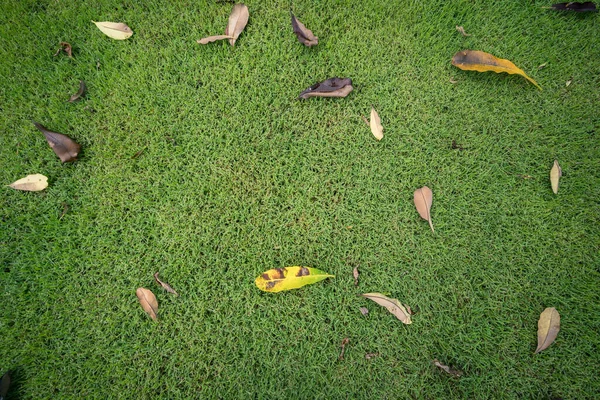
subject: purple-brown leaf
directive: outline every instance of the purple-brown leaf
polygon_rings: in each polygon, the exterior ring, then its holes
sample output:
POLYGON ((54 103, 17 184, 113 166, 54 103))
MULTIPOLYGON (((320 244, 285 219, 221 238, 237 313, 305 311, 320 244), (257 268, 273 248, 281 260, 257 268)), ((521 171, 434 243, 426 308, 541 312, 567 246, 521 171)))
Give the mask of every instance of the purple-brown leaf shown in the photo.
POLYGON ((160 280, 158 276, 160 272, 156 272, 154 275, 155 281, 161 286, 168 292, 177 295, 175 296, 179 296, 179 295, 169 284, 164 282, 160 280))
POLYGON ((291 20, 293 31, 296 35, 300 43, 301 43, 308 47, 314 46, 318 44, 318 37, 314 36, 314 34, 310 30, 306 28, 302 22, 301 22, 290 12, 291 16, 291 20))
POLYGON ((334 77, 321 82, 317 83, 303 91, 298 98, 305 99, 312 97, 345 97, 353 90, 352 81, 350 78, 340 78, 334 77))
POLYGON ((50 146, 63 163, 68 162, 76 161, 81 148, 81 146, 66 135, 49 130, 42 125, 34 121, 36 128, 42 132, 46 138, 50 146))

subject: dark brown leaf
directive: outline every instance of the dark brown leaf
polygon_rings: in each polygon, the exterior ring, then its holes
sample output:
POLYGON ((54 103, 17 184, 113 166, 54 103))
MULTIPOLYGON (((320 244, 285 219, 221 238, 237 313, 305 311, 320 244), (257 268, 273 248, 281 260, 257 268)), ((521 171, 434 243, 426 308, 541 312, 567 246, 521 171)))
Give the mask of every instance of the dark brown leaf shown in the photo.
POLYGON ((587 12, 596 12, 597 10, 596 5, 592 2, 567 2, 565 3, 561 3, 553 4, 550 8, 554 10, 564 11, 587 12))
POLYGON ((0 384, 0 400, 4 400, 5 399, 9 389, 11 381, 10 371, 4 374, 1 379, 0 384))
POLYGON ((82 79, 80 82, 79 89, 77 92, 70 97, 69 102, 74 102, 80 99, 81 96, 85 93, 86 87, 85 83, 82 79))
POLYGON ((33 122, 36 128, 42 132, 46 138, 50 146, 64 164, 66 162, 76 161, 81 148, 81 146, 66 135, 56 132, 50 131, 42 125, 34 121, 33 122))
POLYGON ((353 272, 354 282, 355 286, 358 286, 358 282, 359 274, 358 267, 354 267, 353 272))
POLYGON ((457 378, 463 375, 462 371, 456 370, 449 367, 440 363, 437 359, 433 360, 434 365, 449 374, 456 378, 457 378))
POLYGON ((338 358, 339 360, 343 360, 345 351, 345 346, 348 345, 349 341, 349 339, 348 338, 344 338, 342 341, 341 346, 341 350, 340 354, 338 358))
POLYGON ((131 158, 131 159, 135 159, 139 157, 146 149, 146 147, 143 148, 135 153, 131 158))
POLYGON ((72 47, 69 43, 65 42, 60 42, 60 46, 57 50, 54 55, 56 57, 63 49, 68 56, 70 59, 72 56, 72 47))
POLYGON ((308 47, 314 46, 318 44, 318 37, 314 36, 314 34, 308 29, 290 12, 291 16, 291 21, 294 33, 297 37, 300 42, 301 43, 308 47))
POLYGON ((312 97, 345 97, 353 90, 351 78, 339 78, 335 77, 316 84, 303 91, 298 98, 305 99, 312 97))
POLYGON ((175 296, 179 296, 179 295, 169 284, 164 282, 160 280, 158 276, 160 272, 156 272, 154 275, 155 281, 161 286, 168 292, 177 295, 175 296))

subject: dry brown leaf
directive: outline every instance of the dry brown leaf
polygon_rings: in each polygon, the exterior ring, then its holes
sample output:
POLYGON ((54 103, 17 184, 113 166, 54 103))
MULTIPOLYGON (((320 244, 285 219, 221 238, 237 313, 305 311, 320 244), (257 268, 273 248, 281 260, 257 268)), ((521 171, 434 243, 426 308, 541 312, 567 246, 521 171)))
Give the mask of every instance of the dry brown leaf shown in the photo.
POLYGON ((175 296, 179 296, 179 295, 169 284, 164 282, 160 280, 158 276, 160 272, 156 272, 154 275, 155 281, 161 286, 168 292, 177 295, 175 296))
POLYGON ((105 35, 113 39, 118 40, 123 40, 127 39, 133 35, 133 31, 126 24, 122 23, 117 23, 105 21, 103 22, 98 22, 92 21, 105 35))
POLYGON ((462 36, 465 37, 471 36, 471 35, 466 33, 463 27, 461 26, 456 25, 456 30, 461 33, 462 36))
POLYGON ((299 96, 300 99, 307 99, 311 97, 345 97, 353 90, 352 81, 350 78, 340 78, 334 77, 321 82, 317 83, 303 91, 299 96))
POLYGON ((431 218, 430 211, 432 204, 432 191, 426 186, 418 189, 414 192, 414 203, 417 210, 420 216, 424 219, 428 221, 433 233, 434 231, 431 218))
POLYGON ((550 172, 550 179, 552 190, 555 194, 557 194, 559 187, 559 182, 560 178, 562 175, 562 170, 557 160, 555 160, 552 168, 550 172))
POLYGON ((58 56, 59 53, 64 50, 66 54, 67 54, 69 58, 72 58, 72 47, 69 43, 65 42, 60 42, 59 46, 60 46, 57 50, 54 55, 55 57, 58 56))
POLYGON ((358 267, 354 267, 353 271, 354 283, 356 287, 358 285, 358 281, 359 275, 358 267))
POLYGON ((247 24, 249 19, 249 11, 246 5, 242 3, 239 3, 234 6, 230 15, 227 27, 224 35, 229 35, 233 37, 229 39, 229 43, 234 46, 237 39, 247 24))
POLYGON ((81 148, 80 145, 67 136, 63 134, 49 130, 42 125, 34 121, 36 128, 42 132, 46 138, 50 146, 63 163, 68 162, 76 161, 81 148))
POLYGON ((372 132, 374 136, 378 141, 382 140, 383 136, 383 127, 382 127, 380 118, 378 114, 374 108, 372 107, 371 111, 370 120, 370 127, 372 132))
POLYGON ((43 175, 39 174, 32 174, 18 180, 9 185, 12 188, 16 190, 27 191, 39 191, 44 190, 48 186, 47 177, 43 175))
POLYGON ((467 50, 456 52, 452 60, 452 65, 464 70, 483 72, 487 72, 490 71, 498 73, 505 72, 509 74, 517 74, 524 77, 541 90, 543 89, 538 85, 536 81, 531 78, 522 70, 510 61, 506 59, 502 59, 481 51, 467 50))
POLYGON ((74 102, 80 99, 81 96, 85 93, 86 87, 85 83, 82 79, 80 82, 79 89, 76 93, 71 96, 68 101, 70 102, 74 102))
POLYGON ((314 34, 310 30, 306 28, 302 22, 300 22, 290 11, 291 17, 291 21, 294 33, 297 37, 300 42, 301 43, 308 47, 314 46, 318 44, 318 37, 314 36, 314 34))
POLYGON ((537 334, 538 338, 538 345, 534 353, 538 353, 549 347, 555 341, 560 329, 560 315, 554 307, 546 308, 541 314, 538 323, 538 330, 537 334))
POLYGON ((344 338, 342 341, 341 346, 341 350, 340 354, 338 358, 339 360, 343 360, 345 351, 345 346, 349 344, 349 338, 344 338))
POLYGON ((216 41, 226 39, 233 39, 233 36, 227 35, 214 35, 216 36, 211 36, 203 38, 199 40, 197 40, 197 43, 202 44, 207 44, 216 41))
POLYGON ((365 307, 360 307, 359 309, 362 315, 365 316, 369 313, 369 310, 365 307))
POLYGON ((401 321, 405 324, 412 324, 410 314, 402 304, 396 299, 392 299, 380 293, 368 293, 360 295, 366 298, 371 300, 384 307, 401 321))
POLYGON ((458 370, 452 369, 449 367, 440 363, 437 359, 433 360, 434 365, 452 376, 457 378, 463 375, 462 371, 458 370))
POLYGON ((154 320, 158 320, 158 314, 157 316, 158 308, 158 303, 156 298, 154 294, 149 290, 141 287, 136 290, 136 294, 139 300, 141 306, 148 315, 154 320))
POLYGON ((63 220, 62 219, 65 215, 67 213, 68 209, 69 208, 67 203, 63 202, 62 205, 63 205, 63 209, 59 217, 59 220, 63 220))

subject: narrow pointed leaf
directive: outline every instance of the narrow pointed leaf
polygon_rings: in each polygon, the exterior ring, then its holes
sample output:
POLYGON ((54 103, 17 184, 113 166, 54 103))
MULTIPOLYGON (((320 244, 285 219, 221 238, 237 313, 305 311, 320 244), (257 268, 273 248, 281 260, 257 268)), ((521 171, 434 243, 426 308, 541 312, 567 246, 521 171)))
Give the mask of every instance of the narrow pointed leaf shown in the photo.
POLYGON ((517 74, 524 77, 541 90, 542 90, 540 86, 522 70, 510 61, 506 59, 502 59, 481 51, 467 50, 456 52, 452 60, 452 64, 460 69, 481 72, 488 72, 490 71, 498 73, 505 72, 509 74, 517 74))
POLYGON ((555 194, 557 194, 559 187, 559 180, 562 175, 562 171, 560 166, 557 160, 555 160, 552 168, 550 172, 550 179, 552 190, 555 194))
POLYGON ((315 283, 330 277, 335 277, 318 269, 298 266, 291 267, 272 269, 265 272, 256 278, 255 283, 260 290, 268 292, 277 292, 299 288, 306 285, 315 283))
POLYGON ((596 12, 597 10, 596 5, 592 2, 568 2, 566 3, 561 3, 553 4, 550 8, 555 10, 564 11, 587 12, 596 12))
POLYGON ((63 134, 49 130, 42 125, 36 122, 33 122, 37 129, 41 131, 46 138, 50 146, 63 163, 68 162, 76 161, 81 148, 80 145, 67 136, 63 134))
POLYGON ((10 372, 6 372, 2 377, 0 381, 0 400, 2 400, 6 399, 7 394, 10 387, 11 381, 11 379, 10 372))
POLYGON ((74 102, 78 100, 85 92, 86 88, 85 82, 82 79, 80 82, 79 89, 77 92, 70 97, 69 102, 74 102))
POLYGON ((538 345, 534 353, 538 353, 549 347, 554 342, 560 330, 560 315, 554 307, 546 308, 541 314, 538 323, 538 345))
POLYGON ((418 189, 414 192, 414 203, 417 210, 420 216, 424 219, 428 221, 431 228, 432 232, 434 232, 434 230, 431 218, 430 211, 432 204, 432 193, 431 189, 426 186, 418 189))
POLYGON ((402 304, 396 299, 392 299, 380 293, 368 293, 360 295, 366 298, 371 300, 384 307, 401 321, 405 324, 412 324, 410 314, 402 304))
POLYGON ((155 281, 161 286, 168 292, 177 295, 175 296, 179 296, 179 294, 167 283, 166 283, 159 279, 158 274, 159 276, 159 272, 156 272, 154 275, 155 281))
POLYGON ((47 177, 43 175, 39 174, 32 174, 20 179, 9 185, 13 189, 24 191, 40 191, 44 189, 48 186, 47 177))
POLYGON ((227 35, 214 35, 216 36, 211 36, 203 38, 199 40, 197 40, 197 43, 202 44, 207 44, 215 41, 227 39, 233 39, 233 36, 227 35))
POLYGON ((232 36, 229 40, 231 46, 234 46, 237 39, 247 24, 249 19, 249 10, 245 4, 239 3, 234 6, 230 15, 227 27, 224 35, 228 35, 232 36))
POLYGON ((303 91, 298 98, 305 99, 312 97, 346 97, 353 89, 352 84, 352 80, 348 78, 336 78, 338 77, 328 79, 322 82, 317 83, 303 91))
POLYGON ((370 127, 372 132, 374 136, 378 141, 382 140, 383 136, 383 128, 381 124, 380 118, 376 110, 372 107, 371 111, 370 120, 370 127))
POLYGON ((141 306, 146 313, 154 320, 158 320, 158 303, 156 298, 154 294, 149 290, 141 287, 136 290, 136 295, 138 298, 141 306))
POLYGON ((117 23, 105 21, 103 22, 98 22, 92 21, 105 35, 113 39, 118 40, 123 40, 127 39, 133 35, 133 31, 126 24, 122 23, 117 23))
POLYGON ((290 12, 291 16, 291 20, 293 31, 296 35, 300 43, 301 43, 308 47, 314 46, 318 44, 318 37, 314 36, 314 34, 310 30, 306 28, 304 24, 301 22, 290 12))

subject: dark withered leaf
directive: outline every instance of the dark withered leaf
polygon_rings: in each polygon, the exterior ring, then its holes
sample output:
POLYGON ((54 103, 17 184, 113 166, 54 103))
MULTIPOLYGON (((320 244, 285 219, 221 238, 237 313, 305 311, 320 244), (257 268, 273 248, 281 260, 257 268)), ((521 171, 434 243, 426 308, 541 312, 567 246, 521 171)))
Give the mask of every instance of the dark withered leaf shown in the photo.
POLYGON ((169 284, 164 282, 160 280, 158 276, 160 272, 156 272, 154 275, 155 281, 161 286, 168 292, 177 295, 175 296, 179 296, 179 295, 169 284))
POLYGON ((10 371, 4 374, 1 379, 0 384, 0 400, 4 400, 5 399, 9 389, 11 381, 10 372, 10 371))
POLYGON ((312 97, 345 97, 353 90, 351 78, 339 78, 335 77, 316 84, 308 88, 301 93, 298 98, 305 99, 312 97))
POLYGON ((76 161, 81 148, 81 146, 66 135, 56 132, 50 131, 42 125, 34 121, 33 122, 36 128, 42 132, 46 138, 50 146, 64 164, 66 162, 76 161))
POLYGON ((592 2, 567 2, 565 3, 561 3, 553 4, 550 8, 554 10, 566 11, 585 12, 596 12, 598 11, 595 4, 592 2))
POLYGON ((308 47, 314 46, 318 44, 318 37, 314 36, 314 34, 310 30, 306 28, 302 22, 301 22, 290 12, 293 31, 296 35, 300 43, 301 43, 308 47))
POLYGON ((74 102, 80 99, 81 96, 85 93, 86 87, 85 82, 82 80, 80 81, 79 90, 69 98, 69 102, 74 102))
POLYGON ((60 46, 55 53, 54 56, 58 56, 58 55, 63 49, 65 52, 68 56, 70 59, 72 56, 72 47, 69 43, 65 42, 60 42, 60 46))

